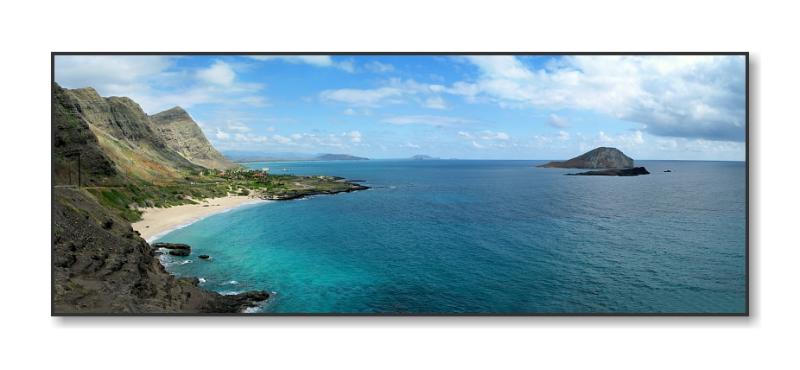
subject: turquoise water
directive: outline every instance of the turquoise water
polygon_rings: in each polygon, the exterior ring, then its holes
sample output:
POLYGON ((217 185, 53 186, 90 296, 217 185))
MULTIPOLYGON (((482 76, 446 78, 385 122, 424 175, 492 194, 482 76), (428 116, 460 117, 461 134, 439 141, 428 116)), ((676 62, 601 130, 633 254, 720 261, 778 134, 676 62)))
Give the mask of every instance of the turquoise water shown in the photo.
POLYGON ((637 161, 653 174, 636 177, 598 177, 564 176, 569 170, 535 168, 541 161, 371 161, 252 163, 251 168, 270 167, 273 172, 331 175, 363 180, 372 190, 289 201, 251 205, 213 216, 163 236, 161 240, 192 244, 192 258, 164 257, 168 270, 177 275, 203 277, 203 287, 226 293, 260 289, 277 292, 260 311, 268 313, 739 313, 746 311, 745 268, 745 163, 737 162, 637 161), (209 263, 195 258, 201 253, 213 256, 209 263))

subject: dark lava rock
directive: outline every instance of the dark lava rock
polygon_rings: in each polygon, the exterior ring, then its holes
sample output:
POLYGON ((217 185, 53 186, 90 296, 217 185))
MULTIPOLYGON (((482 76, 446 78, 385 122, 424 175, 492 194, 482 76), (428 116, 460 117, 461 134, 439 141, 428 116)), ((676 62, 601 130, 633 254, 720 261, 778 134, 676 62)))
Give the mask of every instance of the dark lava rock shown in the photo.
POLYGON ((593 171, 589 171, 580 173, 568 174, 566 175, 589 176, 631 176, 646 175, 650 174, 645 167, 636 167, 628 169, 610 169, 593 171))
POLYGON ((173 249, 168 251, 169 255, 175 256, 179 256, 183 257, 188 256, 190 255, 191 251, 187 249, 173 249))
POLYGON ((667 172, 672 172, 672 171, 668 169, 663 171, 664 172, 669 173, 667 172))
POLYGON ((246 308, 257 306, 270 297, 268 292, 260 291, 225 296, 199 287, 199 280, 195 278, 178 278, 169 274, 154 253, 155 249, 137 235, 132 238, 125 237, 130 233, 130 223, 102 206, 93 198, 82 190, 67 188, 53 188, 52 228, 53 246, 53 292, 52 311, 53 315, 70 314, 132 314, 147 313, 166 314, 175 313, 214 314, 239 313, 246 308), (104 230, 102 223, 96 220, 113 219, 113 227, 104 230))
POLYGON ((155 248, 160 248, 180 250, 191 250, 191 247, 189 245, 181 243, 172 243, 159 242, 151 244, 153 245, 151 246, 155 248))
POLYGON ((203 254, 198 256, 199 259, 203 259, 207 260, 211 257, 208 255, 203 254))

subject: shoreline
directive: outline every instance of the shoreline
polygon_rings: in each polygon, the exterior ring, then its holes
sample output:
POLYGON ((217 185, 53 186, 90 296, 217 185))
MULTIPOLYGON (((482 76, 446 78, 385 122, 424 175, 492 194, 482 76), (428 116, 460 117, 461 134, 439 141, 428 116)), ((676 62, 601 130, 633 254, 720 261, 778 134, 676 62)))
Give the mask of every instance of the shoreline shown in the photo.
POLYGON ((141 220, 131 224, 134 230, 140 233, 141 237, 149 243, 170 232, 184 227, 215 214, 225 212, 245 205, 265 202, 269 201, 254 197, 240 195, 231 195, 224 197, 203 199, 196 204, 188 204, 164 208, 153 207, 140 209, 144 212, 141 220))

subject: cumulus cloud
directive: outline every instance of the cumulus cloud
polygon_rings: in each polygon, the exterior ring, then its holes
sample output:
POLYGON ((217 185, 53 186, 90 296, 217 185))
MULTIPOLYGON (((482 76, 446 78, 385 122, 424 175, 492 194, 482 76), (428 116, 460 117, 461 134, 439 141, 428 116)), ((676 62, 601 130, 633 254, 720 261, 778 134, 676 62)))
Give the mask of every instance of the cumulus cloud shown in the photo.
POLYGON ((560 128, 564 128, 569 126, 569 123, 567 118, 559 116, 555 114, 550 114, 548 118, 548 124, 549 124, 554 127, 560 128))
POLYGON ((262 106, 267 104, 267 99, 258 93, 264 87, 256 83, 245 83, 236 81, 236 73, 230 65, 221 61, 216 61, 208 66, 196 68, 184 68, 179 70, 175 68, 176 58, 161 56, 56 56, 54 65, 56 82, 67 88, 93 87, 103 96, 124 96, 129 97, 139 103, 146 112, 151 114, 177 105, 186 108, 201 104, 245 105, 262 106))
POLYGON ((644 125, 644 130, 654 135, 734 141, 743 141, 745 136, 745 59, 740 56, 568 56, 539 69, 531 67, 515 56, 474 56, 467 59, 479 69, 479 76, 476 81, 455 83, 448 89, 448 93, 460 95, 472 100, 484 98, 505 107, 534 107, 550 109, 570 108, 595 111, 644 125))
POLYGON ((207 68, 199 70, 197 73, 199 79, 208 83, 225 86, 229 86, 233 84, 236 74, 231 67, 227 63, 220 61, 216 61, 214 64, 207 68))

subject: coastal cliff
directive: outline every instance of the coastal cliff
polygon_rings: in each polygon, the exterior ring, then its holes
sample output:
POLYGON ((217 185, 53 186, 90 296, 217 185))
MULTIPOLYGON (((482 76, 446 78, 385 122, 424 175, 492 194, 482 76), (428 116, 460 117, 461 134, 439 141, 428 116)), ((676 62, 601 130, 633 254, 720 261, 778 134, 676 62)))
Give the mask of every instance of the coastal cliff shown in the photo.
POLYGON ((127 98, 102 98, 91 88, 68 90, 54 84, 52 89, 53 173, 52 224, 53 314, 120 313, 234 313, 258 305, 270 297, 266 291, 256 291, 227 296, 200 288, 195 278, 178 278, 169 274, 160 263, 155 250, 132 229, 130 221, 140 218, 139 207, 152 205, 162 207, 193 203, 195 199, 229 194, 230 185, 193 187, 189 186, 205 179, 198 174, 208 169, 191 162, 170 147, 160 133, 154 130, 149 118, 136 103, 127 98), (156 185, 152 181, 169 182, 169 186, 156 185))
POLYGON ((574 158, 564 161, 554 161, 538 166, 548 168, 565 168, 588 169, 618 169, 633 168, 634 164, 633 159, 629 157, 619 150, 615 148, 605 147, 599 147, 574 158))
POLYGON ((235 313, 258 305, 270 296, 267 292, 255 291, 232 295, 223 295, 200 288, 197 278, 178 278, 169 274, 159 262, 156 251, 135 232, 127 221, 113 214, 100 205, 85 191, 72 188, 55 188, 53 196, 53 313, 61 314, 110 313, 235 313))

